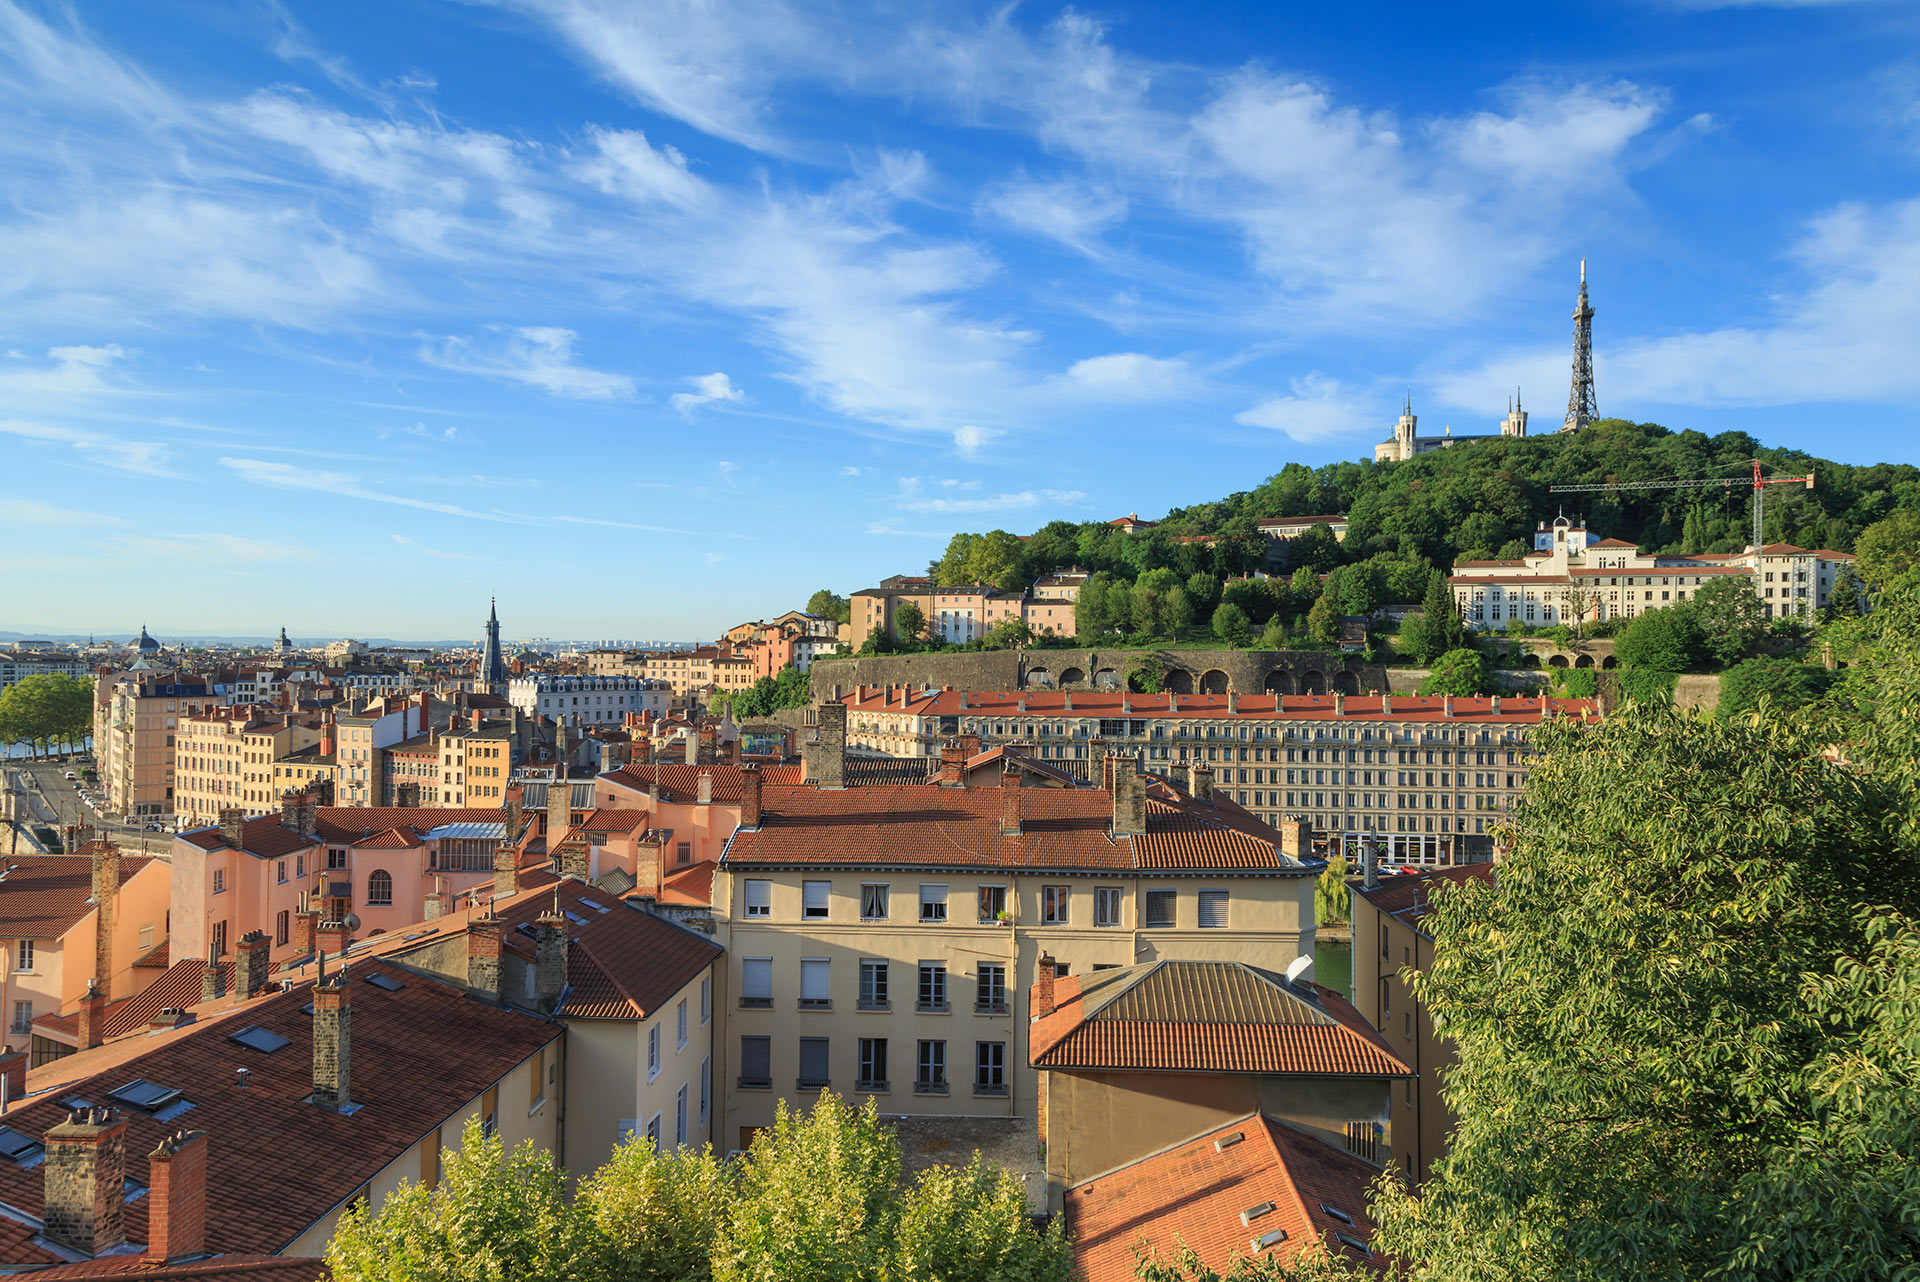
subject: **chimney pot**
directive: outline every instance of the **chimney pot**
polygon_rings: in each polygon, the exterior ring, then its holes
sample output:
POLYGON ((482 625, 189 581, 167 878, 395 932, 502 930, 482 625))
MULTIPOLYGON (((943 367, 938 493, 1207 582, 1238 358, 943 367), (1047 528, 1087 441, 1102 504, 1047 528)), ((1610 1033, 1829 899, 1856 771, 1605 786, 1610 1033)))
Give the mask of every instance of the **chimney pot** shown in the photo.
POLYGON ((1054 992, 1055 980, 1055 962, 1050 953, 1043 952, 1038 959, 1035 983, 1035 989, 1038 1008, 1037 1013, 1041 1018, 1051 1015, 1056 1009, 1054 992))
POLYGON ((490 1002, 499 1002, 501 993, 501 960, 503 923, 489 911, 488 916, 470 921, 467 933, 468 957, 468 985, 477 995, 490 1002))
POLYGON ((44 1230, 48 1238, 87 1257, 99 1257, 124 1244, 125 1120, 109 1108, 76 1109, 44 1134, 44 1230))
POLYGON ((760 828, 762 818, 763 780, 757 764, 749 763, 740 767, 742 796, 740 827, 751 830, 760 828))
POLYGON ((104 1010, 106 1003, 106 995, 101 989, 97 980, 90 980, 88 987, 79 1004, 77 1037, 79 1049, 86 1050, 101 1046, 104 1035, 104 1010))
POLYGON ((558 1006, 567 985, 569 943, 566 919, 556 911, 541 916, 534 922, 535 965, 534 984, 537 1007, 544 1014, 551 1014, 558 1006))
MULTIPOLYGON (((705 806, 712 804, 713 792, 713 779, 710 771, 703 770, 698 773, 696 784, 696 805, 705 806)), ((697 742, 690 737, 687 742, 691 745, 697 746, 697 742)), ((690 764, 692 760, 692 753, 690 749, 690 764)))
POLYGON ((245 812, 242 808, 226 807, 219 811, 218 822, 224 843, 235 850, 242 849, 244 840, 243 827, 245 812))
POLYGON ((256 930, 245 934, 239 942, 234 983, 234 998, 236 1003, 251 998, 265 989, 268 981, 270 942, 263 932, 256 930))
POLYGON ((1004 769, 1001 781, 1001 814, 999 831, 1002 835, 1015 836, 1022 834, 1022 772, 1013 763, 1008 763, 1004 769))

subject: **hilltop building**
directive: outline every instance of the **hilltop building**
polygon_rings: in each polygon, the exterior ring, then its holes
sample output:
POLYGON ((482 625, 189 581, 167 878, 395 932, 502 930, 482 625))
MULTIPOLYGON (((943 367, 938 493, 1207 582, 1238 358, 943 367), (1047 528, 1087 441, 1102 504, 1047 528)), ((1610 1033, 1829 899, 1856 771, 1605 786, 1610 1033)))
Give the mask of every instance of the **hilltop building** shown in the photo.
POLYGON ((1462 443, 1471 443, 1505 437, 1524 438, 1527 434, 1528 416, 1517 395, 1510 401, 1507 417, 1501 422, 1499 433, 1454 435, 1449 427, 1441 437, 1419 436, 1417 429, 1417 417, 1411 409, 1410 397, 1403 404, 1403 412, 1396 423, 1393 436, 1375 448, 1375 462, 1397 462, 1462 443))

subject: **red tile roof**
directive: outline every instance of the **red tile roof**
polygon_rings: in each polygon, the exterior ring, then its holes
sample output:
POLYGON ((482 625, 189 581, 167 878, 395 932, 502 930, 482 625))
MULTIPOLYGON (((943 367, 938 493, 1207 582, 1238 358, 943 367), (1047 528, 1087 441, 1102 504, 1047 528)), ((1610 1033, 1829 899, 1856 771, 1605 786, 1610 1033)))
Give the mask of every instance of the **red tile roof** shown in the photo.
MULTIPOLYGON (((164 1008, 189 1009, 201 1003, 206 962, 202 959, 190 958, 176 963, 140 993, 111 1002, 104 1008, 103 1037, 110 1039, 147 1028, 164 1008)), ((33 1022, 34 1034, 49 1034, 60 1040, 77 1043, 78 1016, 76 1012, 42 1015, 33 1022)))
MULTIPOLYGON (((321 840, 338 844, 356 842, 375 832, 392 829, 403 829, 423 834, 443 825, 455 823, 508 823, 509 813, 505 808, 413 807, 321 807, 316 810, 316 828, 321 840)), ((522 823, 531 822, 531 812, 522 810, 522 823)))
POLYGON ((712 907, 712 887, 716 865, 704 861, 665 877, 660 898, 661 903, 691 906, 712 907))
MULTIPOLYGON (((395 1159, 563 1031, 550 1021, 473 1001, 459 988, 384 961, 371 959, 351 966, 353 1099, 363 1107, 347 1116, 305 1103, 312 1089, 312 1019, 301 1010, 313 999, 309 983, 237 1006, 222 1001, 200 1009, 195 1022, 159 1035, 127 1037, 28 1071, 28 1095, 7 1113, 7 1126, 36 1138, 65 1117, 70 1097, 110 1106, 109 1092, 137 1077, 183 1091, 192 1108, 178 1121, 161 1122, 137 1109, 120 1110, 128 1120, 127 1174, 150 1183, 148 1156, 163 1137, 183 1125, 209 1132, 207 1242, 214 1251, 273 1253, 285 1247, 395 1159), (264 1054, 233 1045, 227 1035, 252 1024, 289 1039, 289 1046, 264 1054), (392 993, 365 981, 373 974, 385 974, 401 985, 392 993), (245 1090, 236 1081, 236 1064, 252 1070, 245 1090), (320 1155, 320 1160, 288 1160, 291 1154, 320 1155)), ((0 1203, 34 1217, 43 1211, 44 1173, 0 1162, 0 1203)), ((132 1242, 146 1241, 148 1201, 142 1198, 125 1206, 126 1234, 132 1242)))
POLYGON ((1205 806, 1168 804, 1149 793, 1145 802, 1147 833, 1132 838, 1112 836, 1112 796, 1101 788, 1021 788, 1022 832, 1010 835, 1000 832, 1002 788, 952 788, 929 785, 878 785, 842 790, 791 789, 768 795, 759 829, 736 832, 721 859, 724 866, 747 868, 779 866, 1208 871, 1301 875, 1319 868, 1282 858, 1274 844, 1278 834, 1248 817, 1229 819, 1205 806), (1265 833, 1258 837, 1246 830, 1250 824, 1265 833))
POLYGON ((646 828, 650 812, 643 809, 619 809, 597 808, 572 826, 572 832, 582 832, 631 833, 646 828))
POLYGON ((353 843, 357 848, 372 849, 409 849, 421 847, 423 843, 418 835, 410 829, 391 827, 373 833, 353 843))
POLYGON ((154 969, 165 970, 169 968, 170 940, 163 940, 148 952, 135 960, 133 966, 138 969, 154 969))
MULTIPOLYGON (((241 849, 260 858, 276 858, 320 844, 319 838, 303 835, 283 825, 280 813, 272 813, 242 820, 241 828, 241 849)), ((180 833, 177 838, 207 851, 232 849, 218 825, 180 833)), ((356 828, 355 836, 361 835, 356 828)))
POLYGON ((1035 1067, 1050 1069, 1216 1072, 1273 1075, 1407 1076, 1411 1072, 1352 1006, 1330 988, 1289 984, 1282 976, 1237 962, 1160 961, 1054 981, 1055 1011, 1039 1016, 1040 989, 1030 987, 1030 1058, 1035 1067))
POLYGON ((32 1277, 59 1282, 64 1279, 110 1278, 125 1282, 143 1282, 147 1279, 170 1280, 216 1279, 220 1282, 322 1282, 332 1276, 325 1260, 317 1258, 227 1254, 187 1263, 157 1264, 138 1256, 117 1256, 35 1271, 32 1277))
MULTIPOLYGON (((0 861, 7 871, 0 880, 0 938, 57 939, 92 911, 92 859, 74 855, 15 855, 0 861)), ((120 879, 122 887, 152 860, 146 856, 121 856, 120 879)))
POLYGON ((1587 544, 1588 548, 1607 548, 1618 547, 1637 548, 1637 544, 1617 538, 1609 538, 1587 544))
MULTIPOLYGON (((600 775, 599 782, 643 794, 652 786, 658 786, 663 801, 678 804, 691 804, 697 800, 699 775, 706 772, 711 778, 711 795, 713 804, 737 806, 741 803, 741 767, 731 762, 696 765, 663 762, 643 764, 634 763, 600 775)), ((762 788, 799 786, 803 781, 803 770, 797 766, 762 766, 762 788)))
POLYGON ((1423 870, 1414 876, 1398 875, 1381 878, 1373 890, 1366 889, 1362 877, 1349 878, 1348 884, 1353 894, 1378 910, 1396 917, 1409 926, 1426 934, 1419 924, 1432 910, 1434 898, 1447 887, 1472 882, 1483 882, 1491 886, 1497 877, 1497 864, 1486 862, 1423 870))
MULTIPOLYGON (((1190 1247, 1208 1268, 1225 1275, 1235 1258, 1275 1255, 1286 1261, 1323 1240, 1328 1250, 1359 1260, 1361 1253, 1338 1242, 1336 1232, 1367 1242, 1374 1228, 1367 1214, 1368 1188, 1379 1169, 1272 1119, 1254 1114, 1069 1188, 1064 1197, 1065 1220, 1081 1282, 1132 1282, 1137 1243, 1168 1261, 1190 1247), (1253 1241, 1277 1230, 1285 1235, 1274 1247, 1259 1249, 1253 1241), (1325 1211, 1322 1204, 1347 1213, 1351 1226, 1325 1211), (1273 1206, 1242 1224, 1243 1212, 1273 1206)), ((1376 1256, 1369 1262, 1384 1269, 1385 1261, 1376 1256)))
MULTIPOLYGON (((918 715, 999 716, 1022 715, 1150 718, 1172 716, 1275 720, 1330 720, 1334 715, 1334 695, 1190 695, 1031 691, 969 692, 933 690, 909 693, 906 710, 918 715), (1229 713, 1230 698, 1236 710, 1229 713)), ((1455 698, 1453 721, 1525 725, 1537 723, 1544 709, 1575 715, 1597 709, 1592 700, 1504 697, 1501 712, 1496 716, 1487 697, 1455 698)), ((1443 720, 1443 699, 1430 696, 1345 695, 1341 720, 1406 723, 1443 720)), ((843 697, 850 713, 901 712, 898 689, 890 705, 884 688, 870 688, 863 700, 857 690, 843 697)), ((1495 580, 1470 579, 1465 582, 1486 582, 1495 580)))

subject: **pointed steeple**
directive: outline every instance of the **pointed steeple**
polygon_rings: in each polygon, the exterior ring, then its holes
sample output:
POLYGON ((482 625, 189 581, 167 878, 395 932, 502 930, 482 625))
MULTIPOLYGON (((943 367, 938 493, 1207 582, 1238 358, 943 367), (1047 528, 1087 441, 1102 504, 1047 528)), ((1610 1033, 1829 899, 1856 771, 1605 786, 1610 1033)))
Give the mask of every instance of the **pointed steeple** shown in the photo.
POLYGON ((1592 356, 1592 322, 1595 312, 1589 303, 1586 273, 1586 259, 1581 259, 1580 285, 1576 308, 1573 313, 1574 327, 1573 366, 1568 410, 1561 431, 1571 433, 1587 426, 1597 419, 1597 403, 1594 390, 1592 356))

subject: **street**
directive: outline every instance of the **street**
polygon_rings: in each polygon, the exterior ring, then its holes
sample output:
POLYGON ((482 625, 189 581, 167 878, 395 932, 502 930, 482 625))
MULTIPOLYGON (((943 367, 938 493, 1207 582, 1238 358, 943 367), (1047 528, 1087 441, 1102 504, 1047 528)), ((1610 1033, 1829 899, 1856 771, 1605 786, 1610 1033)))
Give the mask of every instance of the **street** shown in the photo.
MULTIPOLYGON (((127 853, 164 853, 170 845, 170 834, 146 830, 143 826, 119 821, 81 796, 76 782, 64 778, 66 771, 79 769, 65 760, 35 761, 13 761, 6 763, 7 786, 25 795, 17 813, 62 832, 71 824, 90 825, 98 836, 117 840, 127 853)), ((21 829, 19 846, 22 851, 38 850, 27 828, 21 829)))

